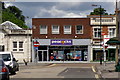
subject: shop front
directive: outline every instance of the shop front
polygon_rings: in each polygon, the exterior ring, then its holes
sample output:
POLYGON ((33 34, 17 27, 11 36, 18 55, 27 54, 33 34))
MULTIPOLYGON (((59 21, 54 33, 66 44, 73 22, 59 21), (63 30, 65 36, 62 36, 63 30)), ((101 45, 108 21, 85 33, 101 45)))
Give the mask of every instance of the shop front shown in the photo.
POLYGON ((37 53, 37 57, 36 57, 38 62, 45 61, 49 62, 50 61, 90 61, 91 51, 91 47, 87 44, 90 44, 90 39, 86 40, 88 39, 80 40, 82 39, 55 39, 57 40, 53 39, 55 40, 51 39, 43 39, 45 40, 41 39, 38 39, 38 40, 40 44, 40 47, 39 45, 36 55, 37 53))
MULTIPOLYGON (((109 61, 115 61, 115 55, 116 47, 114 46, 107 46, 109 47, 105 50, 106 54, 106 60, 109 61)), ((104 59, 104 55, 103 48, 100 50, 101 49, 96 46, 93 46, 93 61, 99 61, 101 56, 102 56, 103 61, 104 59), (96 48, 95 49, 95 47, 96 47, 96 48)))
POLYGON ((88 53, 88 49, 87 51, 88 47, 86 46, 50 46, 49 49, 49 58, 50 56, 49 60, 52 61, 87 61, 88 53))

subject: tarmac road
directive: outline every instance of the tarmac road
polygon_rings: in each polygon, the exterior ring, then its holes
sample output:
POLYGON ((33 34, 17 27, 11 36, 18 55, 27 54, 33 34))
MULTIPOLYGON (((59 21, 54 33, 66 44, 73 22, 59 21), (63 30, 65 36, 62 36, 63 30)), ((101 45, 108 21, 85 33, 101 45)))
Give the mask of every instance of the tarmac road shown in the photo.
POLYGON ((93 78, 91 79, 94 80, 92 79, 96 80, 95 75, 95 73, 93 71, 91 66, 93 65, 97 65, 95 64, 53 64, 51 65, 40 66, 38 65, 34 66, 36 65, 32 66, 33 65, 29 66, 24 66, 20 67, 20 71, 15 75, 12 75, 10 76, 11 80, 25 80, 23 79, 28 80, 45 80, 43 79, 47 80, 51 80, 49 79, 54 80, 54 79, 56 80, 56 79, 60 80, 60 79, 64 80, 65 78, 65 80, 69 78, 71 80, 73 77, 74 79, 72 80, 76 80, 77 78, 81 78, 81 80, 83 80, 83 78, 90 80, 89 79, 89 78, 93 78))
POLYGON ((65 77, 63 78, 95 78, 95 74, 92 70, 91 68, 68 68, 66 69, 58 75, 63 76, 65 77))

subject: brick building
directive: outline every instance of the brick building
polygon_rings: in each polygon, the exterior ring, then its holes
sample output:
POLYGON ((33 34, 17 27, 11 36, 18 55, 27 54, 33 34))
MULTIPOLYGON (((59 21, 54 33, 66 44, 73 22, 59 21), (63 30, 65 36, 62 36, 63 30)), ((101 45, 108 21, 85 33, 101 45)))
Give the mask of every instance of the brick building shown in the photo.
POLYGON ((116 16, 114 15, 102 15, 101 22, 101 29, 100 26, 100 16, 98 15, 88 15, 88 18, 90 18, 90 24, 92 27, 92 39, 91 37, 92 41, 92 45, 93 43, 92 50, 92 54, 90 55, 94 55, 91 57, 93 57, 93 61, 98 60, 99 60, 99 59, 101 55, 104 56, 103 53, 103 46, 108 46, 106 50, 105 49, 106 53, 106 56, 107 60, 115 60, 115 52, 116 46, 112 46, 105 44, 107 41, 108 40, 111 38, 116 37, 116 16), (103 34, 105 35, 100 35, 103 34), (101 47, 100 45, 101 43, 101 47))
POLYGON ((90 61, 92 60, 91 49, 91 45, 92 31, 91 33, 92 27, 90 25, 90 19, 88 18, 33 18, 32 21, 33 28, 33 32, 32 36, 33 38, 33 42, 38 42, 40 46, 39 45, 38 49, 36 53, 34 49, 32 56, 34 56, 33 57, 32 61, 36 61, 34 60, 41 61, 90 61))

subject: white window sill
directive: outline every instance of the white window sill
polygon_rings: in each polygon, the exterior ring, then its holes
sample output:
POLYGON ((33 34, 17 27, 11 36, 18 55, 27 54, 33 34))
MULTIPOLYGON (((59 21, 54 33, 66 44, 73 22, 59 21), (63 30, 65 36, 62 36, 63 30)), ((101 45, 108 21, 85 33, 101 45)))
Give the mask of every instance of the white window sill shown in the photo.
MULTIPOLYGON (((93 37, 93 39, 100 39, 100 37, 93 37)), ((102 40, 102 37, 101 38, 102 40)))
POLYGON ((75 33, 78 34, 84 34, 82 33, 75 33))
POLYGON ((11 51, 13 52, 20 53, 25 51, 11 51))

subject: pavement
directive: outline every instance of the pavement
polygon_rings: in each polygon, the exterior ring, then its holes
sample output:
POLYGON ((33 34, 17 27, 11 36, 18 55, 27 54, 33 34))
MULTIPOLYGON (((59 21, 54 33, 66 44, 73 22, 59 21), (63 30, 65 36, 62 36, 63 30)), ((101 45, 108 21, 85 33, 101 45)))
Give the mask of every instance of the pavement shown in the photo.
POLYGON ((53 64, 49 63, 28 63, 28 64, 26 67, 25 64, 20 64, 20 71, 17 72, 16 75, 11 75, 10 77, 11 79, 15 78, 13 79, 22 78, 31 78, 29 79, 34 78, 59 78, 57 79, 62 78, 95 78, 95 73, 92 71, 91 66, 95 64, 93 63, 88 64, 90 63, 79 63, 81 64, 77 63, 51 63, 53 64))
POLYGON ((112 78, 116 79, 120 78, 120 72, 116 72, 115 69, 115 63, 106 63, 106 66, 103 62, 102 65, 99 65, 95 66, 96 70, 97 74, 98 72, 99 78, 104 79, 114 79, 112 78))
POLYGON ((38 63, 40 64, 36 63, 29 63, 26 65, 23 63, 19 63, 19 68, 22 69, 32 69, 30 68, 34 69, 40 67, 49 66, 53 64, 54 63, 38 63))
MULTIPOLYGON (((37 63, 29 63, 25 66, 46 66, 53 64, 54 63, 39 63, 41 64, 37 63)), ((24 66, 26 65, 23 63, 19 63, 19 66, 24 66)))

